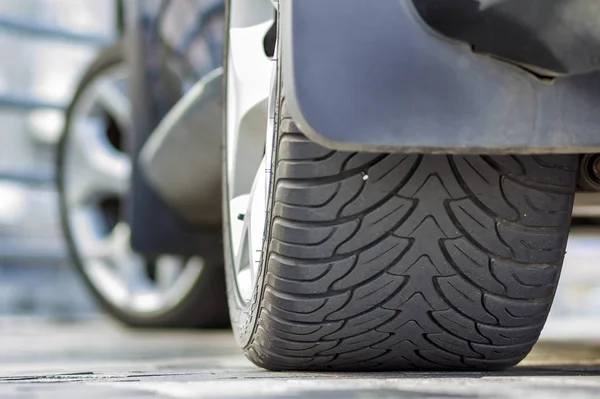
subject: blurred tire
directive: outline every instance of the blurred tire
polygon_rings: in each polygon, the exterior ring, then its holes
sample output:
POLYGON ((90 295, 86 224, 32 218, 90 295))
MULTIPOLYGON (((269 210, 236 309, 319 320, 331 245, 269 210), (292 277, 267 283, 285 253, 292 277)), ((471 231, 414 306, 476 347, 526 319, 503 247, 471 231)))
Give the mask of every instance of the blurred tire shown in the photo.
MULTIPOLYGON (((120 200, 126 195, 131 163, 121 146, 128 134, 123 122, 127 96, 127 70, 122 46, 117 45, 102 52, 83 77, 67 113, 65 128, 58 147, 57 173, 61 221, 74 266, 98 301, 109 314, 127 325, 137 327, 188 327, 221 328, 229 325, 222 262, 205 263, 201 258, 185 258, 165 255, 150 259, 145 259, 131 250, 127 233, 129 229, 120 216, 120 200), (98 167, 99 159, 103 159, 105 168, 98 167), (120 104, 110 103, 111 96, 120 104), (116 178, 110 179, 110 173, 115 173, 116 178), (124 182, 120 186, 117 180, 122 178, 124 182), (103 187, 94 187, 97 181, 103 187), (86 190, 92 193, 83 195, 86 190)), ((181 86, 172 89, 175 97, 181 86)))

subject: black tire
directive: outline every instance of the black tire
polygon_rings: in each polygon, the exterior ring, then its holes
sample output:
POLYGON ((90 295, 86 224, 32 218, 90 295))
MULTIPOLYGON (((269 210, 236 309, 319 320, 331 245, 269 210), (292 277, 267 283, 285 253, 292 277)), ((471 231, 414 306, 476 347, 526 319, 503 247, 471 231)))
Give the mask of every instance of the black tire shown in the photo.
MULTIPOLYGON (((67 112, 65 128, 58 146, 57 167, 57 176, 61 221, 71 258, 74 266, 94 296, 106 312, 120 321, 132 327, 142 327, 165 328, 177 327, 194 328, 198 327, 207 328, 223 328, 229 326, 225 282, 222 262, 215 262, 205 264, 200 277, 193 288, 184 299, 166 312, 160 314, 142 315, 130 313, 116 307, 101 294, 87 275, 83 266, 82 258, 73 236, 68 219, 68 208, 65 196, 64 165, 67 143, 70 137, 70 124, 72 110, 89 84, 108 70, 116 65, 124 63, 124 53, 122 45, 117 45, 102 52, 88 70, 79 84, 71 104, 67 112)), ((170 96, 176 98, 180 85, 172 84, 174 90, 169 90, 170 96)), ((172 75, 173 83, 177 79, 172 75)))
POLYGON ((230 307, 237 306, 233 319, 234 329, 249 359, 261 367, 273 370, 439 370, 496 370, 516 365, 526 356, 538 338, 551 307, 565 251, 577 172, 577 156, 565 155, 529 156, 457 156, 333 152, 305 138, 283 108, 278 134, 267 232, 268 244, 254 300, 245 307, 230 299, 230 307))
MULTIPOLYGON (((538 338, 551 307, 565 253, 578 169, 578 155, 494 155, 484 156, 357 153, 335 151, 320 146, 303 135, 287 112, 278 76, 276 132, 274 142, 263 254, 253 294, 247 303, 239 296, 233 269, 231 242, 228 234, 229 212, 224 205, 225 256, 229 306, 234 334, 247 357, 258 366, 272 370, 497 370, 516 365, 526 356, 538 338)), ((224 197, 227 202, 227 151, 224 151, 224 197)))

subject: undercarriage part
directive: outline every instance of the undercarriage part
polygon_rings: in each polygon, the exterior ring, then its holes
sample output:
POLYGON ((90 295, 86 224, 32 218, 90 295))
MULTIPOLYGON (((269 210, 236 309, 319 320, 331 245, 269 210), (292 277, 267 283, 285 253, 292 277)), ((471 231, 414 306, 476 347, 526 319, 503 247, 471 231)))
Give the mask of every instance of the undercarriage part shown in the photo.
POLYGON ((600 191, 600 154, 587 154, 582 156, 580 164, 580 176, 578 184, 579 188, 584 191, 600 191))
POLYGON ((586 73, 600 68, 600 28, 597 22, 600 18, 600 2, 595 0, 413 0, 420 15, 432 28, 447 36, 470 44, 476 52, 493 55, 532 70, 541 75, 564 75, 586 73))

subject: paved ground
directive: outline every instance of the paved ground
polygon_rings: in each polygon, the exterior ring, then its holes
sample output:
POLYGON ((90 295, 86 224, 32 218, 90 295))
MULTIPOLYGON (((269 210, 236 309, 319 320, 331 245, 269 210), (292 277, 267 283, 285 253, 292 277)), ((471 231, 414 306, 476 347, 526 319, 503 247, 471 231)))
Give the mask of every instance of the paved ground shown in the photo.
POLYGON ((508 372, 488 374, 472 373, 426 373, 344 374, 322 373, 271 373, 256 368, 241 356, 229 332, 206 333, 162 331, 132 331, 123 329, 104 319, 95 319, 75 324, 59 324, 11 317, 0 319, 0 398, 164 398, 325 398, 329 399, 376 398, 380 399, 393 398, 443 399, 450 398, 544 398, 596 398, 600 396, 600 321, 589 320, 552 323, 546 333, 546 340, 539 345, 524 364, 508 372), (586 336, 574 341, 580 332, 587 332, 586 336))

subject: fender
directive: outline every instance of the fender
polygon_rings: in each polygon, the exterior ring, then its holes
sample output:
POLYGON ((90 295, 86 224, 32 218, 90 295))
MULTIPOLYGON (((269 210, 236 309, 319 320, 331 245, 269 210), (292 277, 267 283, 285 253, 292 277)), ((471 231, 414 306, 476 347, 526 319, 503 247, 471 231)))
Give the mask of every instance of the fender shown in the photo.
MULTIPOLYGON (((589 63, 561 64, 554 71, 552 64, 543 64, 537 68, 528 68, 529 61, 507 59, 503 53, 489 55, 474 52, 472 46, 460 35, 442 35, 443 27, 427 23, 413 0, 289 0, 280 2, 282 54, 281 59, 284 93, 289 110, 303 132, 314 141, 333 149, 353 151, 468 153, 575 153, 600 151, 600 76, 597 59, 592 53, 581 56, 589 63)), ((600 3, 596 0, 546 0, 545 4, 564 2, 563 6, 576 2, 587 8, 594 19, 600 14, 600 3)), ((592 44, 600 42, 597 24, 588 24, 592 44)), ((509 6, 511 1, 487 1, 486 7, 509 6)), ((518 0, 523 4, 532 1, 518 0)))

